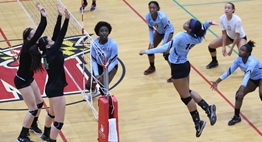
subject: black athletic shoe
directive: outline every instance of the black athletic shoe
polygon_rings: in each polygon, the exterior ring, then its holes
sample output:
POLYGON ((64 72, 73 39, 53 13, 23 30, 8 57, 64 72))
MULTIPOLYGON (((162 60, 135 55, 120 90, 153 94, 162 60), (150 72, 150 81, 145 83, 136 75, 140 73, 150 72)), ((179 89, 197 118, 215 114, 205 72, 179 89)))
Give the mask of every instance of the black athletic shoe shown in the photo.
POLYGON ((238 116, 235 115, 228 123, 229 126, 234 125, 239 122, 241 122, 241 118, 242 117, 238 116))
POLYGON ((206 124, 206 122, 201 120, 200 120, 198 124, 195 126, 196 132, 196 137, 200 137, 204 128, 206 124))
POLYGON ((84 10, 88 4, 84 4, 84 2, 80 8, 80 11, 84 10))
POLYGON ((90 11, 94 11, 96 8, 96 3, 93 3, 91 6, 90 11))
POLYGON ((210 125, 214 125, 215 124, 217 120, 216 111, 216 106, 214 105, 210 105, 208 108, 209 113, 208 116, 210 121, 210 125))
POLYGON ((36 134, 42 134, 42 130, 39 128, 37 127, 39 126, 33 126, 29 129, 32 131, 36 134))
POLYGON ((19 137, 17 138, 17 142, 34 142, 30 140, 31 139, 27 137, 23 138, 19 137))
POLYGON ((206 67, 206 69, 210 69, 218 66, 218 62, 211 61, 206 67))
POLYGON ((49 136, 47 136, 44 134, 39 138, 43 141, 49 141, 50 140, 49 136))

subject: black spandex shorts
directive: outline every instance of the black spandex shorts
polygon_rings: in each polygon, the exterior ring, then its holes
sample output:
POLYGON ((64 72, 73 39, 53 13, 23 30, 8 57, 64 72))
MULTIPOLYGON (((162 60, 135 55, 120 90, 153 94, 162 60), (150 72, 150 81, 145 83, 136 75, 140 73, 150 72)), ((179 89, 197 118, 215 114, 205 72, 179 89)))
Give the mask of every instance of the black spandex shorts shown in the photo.
POLYGON ((45 89, 46 96, 49 98, 58 97, 65 95, 64 94, 64 89, 59 89, 53 90, 49 89, 45 89))
MULTIPOLYGON (((227 38, 233 43, 234 39, 230 38, 227 34, 227 38)), ((246 35, 245 37, 240 38, 243 39, 247 40, 247 39, 246 35)))
POLYGON ((186 62, 181 64, 172 64, 171 62, 171 73, 172 79, 178 79, 187 77, 189 74, 191 69, 189 61, 186 62))
POLYGON ((28 79, 27 80, 17 75, 16 75, 14 79, 14 83, 16 88, 19 89, 20 89, 30 86, 31 84, 34 80, 34 78, 28 79))

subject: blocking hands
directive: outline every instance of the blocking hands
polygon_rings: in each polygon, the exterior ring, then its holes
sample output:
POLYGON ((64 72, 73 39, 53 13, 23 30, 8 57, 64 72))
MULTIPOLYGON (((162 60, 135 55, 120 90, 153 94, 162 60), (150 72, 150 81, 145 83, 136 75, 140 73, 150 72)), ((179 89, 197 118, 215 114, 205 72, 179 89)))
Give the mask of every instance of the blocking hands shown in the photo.
POLYGON ((40 12, 41 12, 42 16, 46 17, 46 12, 43 6, 38 2, 37 1, 36 6, 40 12))

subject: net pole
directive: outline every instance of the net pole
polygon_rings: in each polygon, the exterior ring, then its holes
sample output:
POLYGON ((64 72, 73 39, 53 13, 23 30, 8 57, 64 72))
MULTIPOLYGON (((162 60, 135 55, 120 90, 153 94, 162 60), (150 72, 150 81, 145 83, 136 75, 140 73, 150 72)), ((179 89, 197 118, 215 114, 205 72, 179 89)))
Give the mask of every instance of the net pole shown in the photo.
POLYGON ((105 90, 104 88, 105 92, 105 97, 109 102, 109 84, 108 77, 109 79, 108 74, 108 66, 106 62, 104 62, 103 70, 104 74, 103 81, 104 86, 105 90))
MULTIPOLYGON (((82 63, 83 77, 83 81, 82 79, 83 83, 83 87, 82 85, 84 91, 85 87, 85 79, 84 75, 85 69, 84 71, 85 67, 84 58, 84 52, 82 55, 82 59, 81 57, 83 64, 82 63)), ((82 36, 84 36, 84 30, 85 32, 84 27, 84 20, 83 9, 81 9, 81 14, 82 26, 81 33, 82 31, 82 36)), ((86 38, 83 38, 82 42, 82 46, 83 52, 85 47, 84 43, 84 39, 86 38)))

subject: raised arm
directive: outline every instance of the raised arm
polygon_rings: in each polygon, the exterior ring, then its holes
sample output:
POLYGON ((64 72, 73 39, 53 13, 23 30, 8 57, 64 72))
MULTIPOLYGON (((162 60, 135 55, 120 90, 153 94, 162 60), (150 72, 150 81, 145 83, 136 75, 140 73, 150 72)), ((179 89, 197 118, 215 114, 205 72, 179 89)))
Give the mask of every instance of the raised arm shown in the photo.
POLYGON ((54 28, 52 39, 53 41, 57 41, 56 40, 59 34, 61 25, 62 13, 62 11, 59 4, 55 5, 57 6, 58 15, 56 24, 54 28))
POLYGON ((65 14, 66 18, 65 19, 62 27, 57 38, 53 47, 53 49, 51 48, 50 50, 54 50, 56 51, 60 49, 65 36, 67 31, 69 20, 70 16, 68 11, 69 10, 65 9, 65 14))
POLYGON ((53 33, 52 40, 55 41, 56 41, 57 38, 59 34, 60 30, 61 23, 62 15, 58 15, 57 20, 53 33))
POLYGON ((36 5, 41 14, 41 19, 39 24, 33 37, 27 42, 26 42, 24 46, 29 48, 36 43, 39 38, 40 38, 44 31, 47 25, 46 14, 45 9, 39 4, 41 3, 37 3, 36 5))

